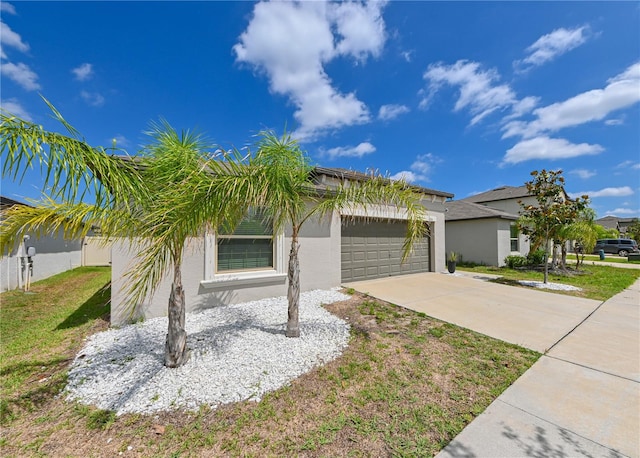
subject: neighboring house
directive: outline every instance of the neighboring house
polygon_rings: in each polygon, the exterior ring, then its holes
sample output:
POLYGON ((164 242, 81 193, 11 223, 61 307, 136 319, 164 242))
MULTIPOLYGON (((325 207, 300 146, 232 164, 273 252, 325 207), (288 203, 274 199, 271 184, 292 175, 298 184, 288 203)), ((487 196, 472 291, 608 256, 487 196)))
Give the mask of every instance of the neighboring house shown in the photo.
POLYGON ((528 238, 519 232, 515 224, 521 209, 520 201, 524 204, 537 204, 535 197, 529 194, 526 186, 513 187, 509 186, 504 186, 456 201, 450 201, 446 203, 447 210, 445 214, 446 228, 446 253, 453 251, 462 256, 462 260, 475 263, 496 266, 503 266, 505 257, 511 255, 528 255, 530 244, 528 238))
POLYGON ((629 227, 633 224, 638 221, 638 218, 621 218, 614 216, 607 216, 594 221, 598 224, 608 229, 615 229, 619 232, 621 236, 625 236, 629 227))
MULTIPOLYGON (((301 231, 299 239, 300 280, 302 291, 337 287, 347 282, 420 272, 438 271, 445 263, 445 227, 444 220, 445 202, 453 194, 424 188, 416 188, 423 196, 422 203, 428 210, 426 221, 430 230, 429 236, 415 246, 412 256, 402 265, 400 257, 407 226, 402 210, 385 206, 377 206, 368 212, 369 220, 364 220, 365 212, 361 209, 342 214, 335 213, 329 217, 308 221, 301 231)), ((191 239, 185 251, 182 268, 182 276, 188 312, 226 304, 287 295, 287 272, 290 243, 290 229, 276 234, 257 219, 230 234, 207 233, 202 237, 191 239), (246 248, 235 251, 234 246, 241 246, 243 241, 255 248, 249 257, 246 248)), ((112 254, 112 280, 111 325, 121 325, 133 318, 124 305, 123 275, 135 261, 126 242, 115 243, 112 254)), ((328 189, 341 182, 367 180, 367 175, 346 170, 316 167, 311 175, 319 190, 328 189)), ((172 280, 167 277, 151 298, 138 306, 135 318, 165 316, 172 280)), ((286 308, 282 316, 286 318, 286 308)))
MULTIPOLYGON (((61 232, 54 235, 47 235, 37 238, 34 233, 28 234, 29 238, 9 252, 3 252, 0 261, 0 291, 5 291, 23 287, 26 277, 26 270, 30 260, 32 264, 32 272, 31 281, 37 281, 82 265, 82 240, 65 240, 61 232), (26 255, 28 247, 34 247, 36 254, 29 259, 26 255)), ((6 197, 0 197, 0 212, 15 205, 28 205, 6 197)))
POLYGON ((451 201, 446 204, 448 210, 445 214, 446 232, 446 252, 457 252, 461 257, 460 261, 465 261, 494 266, 503 266, 505 257, 514 254, 528 254, 528 243, 525 236, 518 234, 515 222, 519 216, 475 203, 462 201, 451 201))

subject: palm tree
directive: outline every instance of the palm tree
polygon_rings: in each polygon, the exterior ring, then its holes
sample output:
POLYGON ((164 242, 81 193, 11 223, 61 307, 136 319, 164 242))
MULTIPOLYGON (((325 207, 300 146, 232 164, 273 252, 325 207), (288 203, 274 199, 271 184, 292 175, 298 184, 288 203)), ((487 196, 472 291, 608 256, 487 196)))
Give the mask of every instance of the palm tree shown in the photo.
MULTIPOLYGON (((596 244, 598 238, 598 234, 595 221, 596 215, 595 211, 589 207, 585 207, 580 212, 576 220, 562 228, 560 231, 564 240, 571 240, 575 241, 573 248, 576 259, 576 269, 578 269, 583 262, 585 253, 591 253, 596 244)), ((566 259, 566 249, 563 253, 563 266, 565 265, 566 259)))
POLYGON ((376 173, 371 173, 364 179, 351 173, 350 181, 343 181, 334 188, 326 189, 318 188, 313 181, 312 173, 313 169, 308 158, 290 134, 284 133, 280 138, 272 131, 262 131, 256 153, 251 163, 259 177, 257 183, 262 189, 253 195, 260 197, 251 204, 262 207, 265 213, 272 218, 275 233, 286 226, 291 228, 291 243, 288 267, 288 316, 286 336, 295 338, 300 335, 298 311, 299 310, 300 276, 298 252, 300 231, 306 222, 314 218, 321 218, 339 211, 360 209, 366 213, 375 205, 387 205, 402 209, 407 220, 408 231, 403 248, 403 262, 410 254, 414 243, 424 237, 428 229, 425 223, 426 209, 420 202, 420 194, 402 181, 392 181, 376 173))
POLYGON ((34 207, 18 206, 11 208, 2 219, 1 248, 12 247, 26 232, 33 231, 40 234, 63 228, 67 237, 84 237, 92 226, 98 226, 106 237, 128 239, 138 261, 126 273, 126 300, 133 316, 137 304, 154 292, 164 277, 172 271, 173 279, 168 306, 169 323, 165 348, 165 366, 179 367, 188 359, 185 325, 185 301, 181 275, 182 256, 187 239, 201 235, 208 227, 215 227, 223 222, 230 225, 237 223, 246 211, 248 201, 258 199, 252 193, 256 190, 251 168, 242 163, 237 154, 213 155, 206 152, 212 148, 200 135, 185 131, 178 134, 166 121, 153 125, 149 133, 152 142, 133 158, 112 155, 106 148, 89 146, 49 103, 55 116, 67 129, 71 136, 45 131, 42 127, 6 113, 0 113, 0 150, 4 161, 3 174, 18 180, 33 163, 39 162, 45 175, 44 188, 49 195, 34 203, 34 207), (95 203, 87 203, 83 200, 92 194, 95 203))

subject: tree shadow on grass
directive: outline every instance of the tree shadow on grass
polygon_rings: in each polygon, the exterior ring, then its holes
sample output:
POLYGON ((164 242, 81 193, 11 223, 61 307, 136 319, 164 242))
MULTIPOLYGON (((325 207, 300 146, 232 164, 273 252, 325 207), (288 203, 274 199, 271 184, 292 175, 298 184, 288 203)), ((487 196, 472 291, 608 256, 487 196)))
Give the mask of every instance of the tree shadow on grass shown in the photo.
POLYGON ((111 284, 108 282, 63 321, 54 330, 59 330, 68 329, 80 326, 88 322, 102 317, 105 321, 109 321, 111 289, 111 284))
POLYGON ((5 425, 11 422, 16 416, 16 409, 29 411, 40 406, 60 393, 66 383, 66 370, 71 358, 63 357, 54 357, 48 360, 25 361, 4 367, 0 372, 1 377, 14 376, 24 378, 19 392, 14 394, 4 393, 0 406, 0 424, 5 425))

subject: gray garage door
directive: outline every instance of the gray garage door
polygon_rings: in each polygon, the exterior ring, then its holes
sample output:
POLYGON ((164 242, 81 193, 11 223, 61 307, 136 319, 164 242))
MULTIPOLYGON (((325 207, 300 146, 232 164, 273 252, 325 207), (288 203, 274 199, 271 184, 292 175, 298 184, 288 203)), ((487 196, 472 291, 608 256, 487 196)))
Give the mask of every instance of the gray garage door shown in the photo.
POLYGON ((414 251, 410 258, 401 265, 402 247, 406 233, 406 224, 399 221, 392 222, 375 220, 367 222, 362 219, 352 220, 348 218, 342 220, 341 260, 342 276, 342 282, 355 281, 412 273, 430 271, 429 237, 425 237, 421 242, 414 245, 414 251))

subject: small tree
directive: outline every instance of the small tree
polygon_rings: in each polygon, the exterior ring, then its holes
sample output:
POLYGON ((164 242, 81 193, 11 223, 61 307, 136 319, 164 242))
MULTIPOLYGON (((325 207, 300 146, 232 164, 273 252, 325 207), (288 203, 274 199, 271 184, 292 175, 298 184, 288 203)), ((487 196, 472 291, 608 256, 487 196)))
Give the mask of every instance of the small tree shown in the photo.
POLYGON ((41 126, 31 123, 5 112, 0 113, 0 151, 4 160, 3 175, 18 179, 34 163, 40 163, 45 174, 44 190, 49 194, 34 206, 14 206, 2 216, 1 248, 12 247, 26 232, 34 230, 41 234, 64 228, 66 238, 83 237, 93 225, 99 226, 106 237, 129 239, 137 261, 126 273, 127 301, 133 314, 137 305, 156 290, 163 278, 171 274, 173 279, 168 305, 168 329, 165 347, 165 366, 179 367, 188 359, 185 325, 185 300, 181 276, 182 256, 187 239, 202 234, 205 228, 224 222, 232 225, 242 217, 253 197, 255 178, 252 174, 255 169, 232 157, 225 161, 209 155, 210 145, 199 135, 186 131, 178 133, 167 122, 154 125, 149 133, 151 141, 134 160, 113 156, 107 149, 88 145, 49 103, 55 116, 67 129, 70 136, 44 130, 41 126), (82 200, 91 195, 96 200, 88 204, 82 200))
POLYGON ((529 194, 535 197, 538 205, 529 205, 520 203, 522 210, 517 224, 520 230, 534 241, 534 245, 542 241, 546 255, 544 266, 544 283, 548 283, 548 250, 549 242, 561 238, 561 229, 575 220, 581 210, 585 207, 588 200, 587 195, 575 200, 568 199, 563 188, 565 180, 562 176, 562 171, 548 171, 544 169, 540 172, 536 171, 530 172, 534 179, 525 183, 529 194))
POLYGON ((595 228, 597 235, 597 239, 615 238, 619 238, 619 233, 617 229, 613 228, 606 228, 603 226, 599 224, 595 224, 595 228))
POLYGON ((597 234, 595 220, 596 215, 594 210, 587 207, 582 210, 574 222, 562 228, 560 232, 565 240, 574 240, 573 251, 576 257, 576 269, 578 269, 584 261, 584 254, 592 252, 597 240, 597 234))
POLYGON ((426 210, 420 202, 420 195, 403 181, 392 181, 374 173, 362 180, 341 183, 329 189, 319 189, 314 184, 309 160, 296 141, 285 132, 281 138, 271 131, 262 132, 252 164, 257 168, 258 177, 255 184, 260 190, 254 194, 261 197, 251 203, 260 206, 272 218, 275 231, 280 230, 287 226, 291 228, 291 244, 288 268, 288 318, 286 332, 287 337, 298 337, 300 333, 298 316, 300 288, 300 274, 298 253, 300 232, 304 224, 312 218, 330 215, 335 211, 347 209, 361 209, 366 213, 372 205, 386 204, 405 211, 408 229, 403 249, 403 261, 409 256, 414 242, 422 238, 427 230, 425 219, 426 210))

